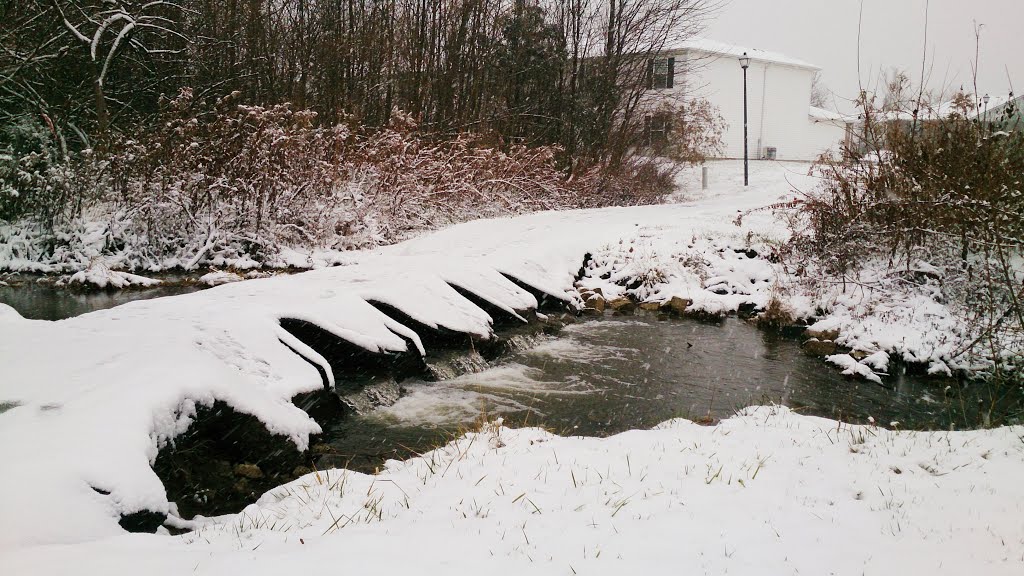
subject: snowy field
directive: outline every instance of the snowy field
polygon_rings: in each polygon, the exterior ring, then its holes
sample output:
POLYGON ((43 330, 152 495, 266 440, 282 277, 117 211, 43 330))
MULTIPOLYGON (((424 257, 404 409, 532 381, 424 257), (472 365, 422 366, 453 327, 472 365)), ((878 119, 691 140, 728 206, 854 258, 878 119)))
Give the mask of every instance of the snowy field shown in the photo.
MULTIPOLYGON (((186 429, 197 405, 220 400, 263 421, 272 432, 288 436, 302 449, 319 426, 287 399, 323 385, 315 367, 327 361, 278 325, 281 318, 304 319, 371 351, 422 349, 418 335, 366 302, 385 302, 423 324, 483 336, 491 334, 490 317, 452 287, 457 286, 511 313, 536 307, 537 299, 505 276, 580 305, 572 284, 587 252, 595 257, 586 283, 612 297, 626 290, 614 282, 622 277, 650 279, 630 294, 642 300, 688 298, 695 309, 722 313, 744 304, 765 305, 778 288, 778 272, 763 259, 745 256, 748 247, 763 255, 788 232, 769 210, 751 211, 780 201, 792 189, 814 186, 806 165, 753 163, 752 187, 743 189, 739 163, 714 163, 711 191, 690 193, 670 205, 549 213, 467 223, 391 247, 342 255, 340 266, 297 275, 232 283, 189 295, 143 301, 58 322, 29 321, 0 305, 0 406, 13 406, 0 414, 0 563, 15 574, 81 573, 275 573, 330 567, 376 573, 455 571, 575 573, 687 570, 699 573, 871 573, 903 571, 1018 573, 1024 562, 1023 428, 942 434, 891 432, 878 428, 852 428, 775 409, 760 409, 707 429, 683 422, 602 440, 552 437, 538 430, 490 430, 406 463, 394 463, 379 477, 327 470, 276 489, 241 514, 215 519, 186 536, 125 535, 117 525, 118 515, 143 510, 174 511, 150 466, 159 447, 186 429)), ((849 369, 873 374, 889 351, 940 362, 944 351, 934 338, 935 322, 955 332, 947 310, 931 308, 925 321, 897 305, 873 324, 873 308, 842 294, 842 313, 823 320, 822 327, 841 328, 840 342, 873 354, 849 369)), ((793 294, 791 304, 797 311, 821 305, 828 294, 793 294)))

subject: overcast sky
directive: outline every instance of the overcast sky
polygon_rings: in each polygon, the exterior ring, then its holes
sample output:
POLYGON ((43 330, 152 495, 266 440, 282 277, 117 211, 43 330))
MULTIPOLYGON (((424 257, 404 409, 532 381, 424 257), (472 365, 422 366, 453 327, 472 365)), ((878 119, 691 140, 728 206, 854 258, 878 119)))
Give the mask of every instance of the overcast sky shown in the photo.
MULTIPOLYGON (((851 105, 842 98, 853 98, 858 92, 858 15, 862 0, 723 0, 725 5, 709 25, 703 36, 748 47, 780 52, 809 61, 823 68, 825 83, 836 95, 835 108, 847 111, 851 105)), ((978 92, 1005 95, 1013 85, 1016 94, 1024 93, 1024 0, 931 0, 928 21, 928 84, 930 88, 951 91, 961 87, 973 91, 972 68, 975 49, 974 23, 981 25, 980 58, 978 74, 978 92)), ((863 0, 863 20, 860 55, 861 81, 868 88, 874 89, 882 72, 892 67, 908 70, 915 83, 920 76, 924 41, 926 0, 863 0)))

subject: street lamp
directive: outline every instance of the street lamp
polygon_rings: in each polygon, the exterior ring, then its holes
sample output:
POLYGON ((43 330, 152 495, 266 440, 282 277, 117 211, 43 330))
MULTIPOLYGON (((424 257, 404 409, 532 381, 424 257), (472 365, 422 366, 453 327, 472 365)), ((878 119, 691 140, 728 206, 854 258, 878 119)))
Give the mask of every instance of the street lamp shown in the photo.
POLYGON ((990 101, 990 97, 987 93, 983 96, 982 100, 984 104, 984 109, 983 120, 987 125, 987 115, 988 105, 990 101))
POLYGON ((739 59, 743 72, 743 99, 744 119, 743 123, 744 129, 744 186, 748 186, 749 182, 749 168, 748 145, 748 117, 747 94, 747 70, 750 63, 750 59, 745 51, 739 59))

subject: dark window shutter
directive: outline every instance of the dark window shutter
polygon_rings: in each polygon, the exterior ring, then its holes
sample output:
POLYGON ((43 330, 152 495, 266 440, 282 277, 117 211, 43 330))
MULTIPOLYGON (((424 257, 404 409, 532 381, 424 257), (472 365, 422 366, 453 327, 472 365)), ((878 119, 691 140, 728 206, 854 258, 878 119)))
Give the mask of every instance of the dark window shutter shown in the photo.
POLYGON ((654 59, 649 59, 647 65, 647 89, 653 89, 654 67, 654 59))
POLYGON ((648 114, 644 119, 644 123, 643 138, 645 146, 651 146, 652 140, 651 133, 652 117, 648 114))
POLYGON ((674 70, 675 58, 670 57, 668 60, 668 74, 666 84, 666 88, 673 88, 674 84, 675 68, 674 70))

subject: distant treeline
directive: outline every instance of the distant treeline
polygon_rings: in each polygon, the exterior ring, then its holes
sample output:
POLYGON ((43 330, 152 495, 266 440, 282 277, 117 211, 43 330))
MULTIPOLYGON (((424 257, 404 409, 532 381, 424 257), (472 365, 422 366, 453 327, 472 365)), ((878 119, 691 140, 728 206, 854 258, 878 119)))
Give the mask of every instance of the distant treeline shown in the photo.
POLYGON ((715 6, 716 0, 23 0, 0 3, 0 124, 11 124, 27 115, 41 121, 65 149, 90 147, 110 133, 133 134, 160 111, 161 94, 171 99, 184 87, 192 88, 198 100, 238 92, 247 104, 272 105, 285 102, 317 112, 320 124, 353 121, 365 126, 383 126, 396 108, 412 114, 424 131, 440 135, 468 132, 492 134, 503 141, 531 145, 559 145, 571 159, 613 161, 624 153, 642 121, 636 110, 646 83, 648 57, 670 42, 694 35, 715 6))

